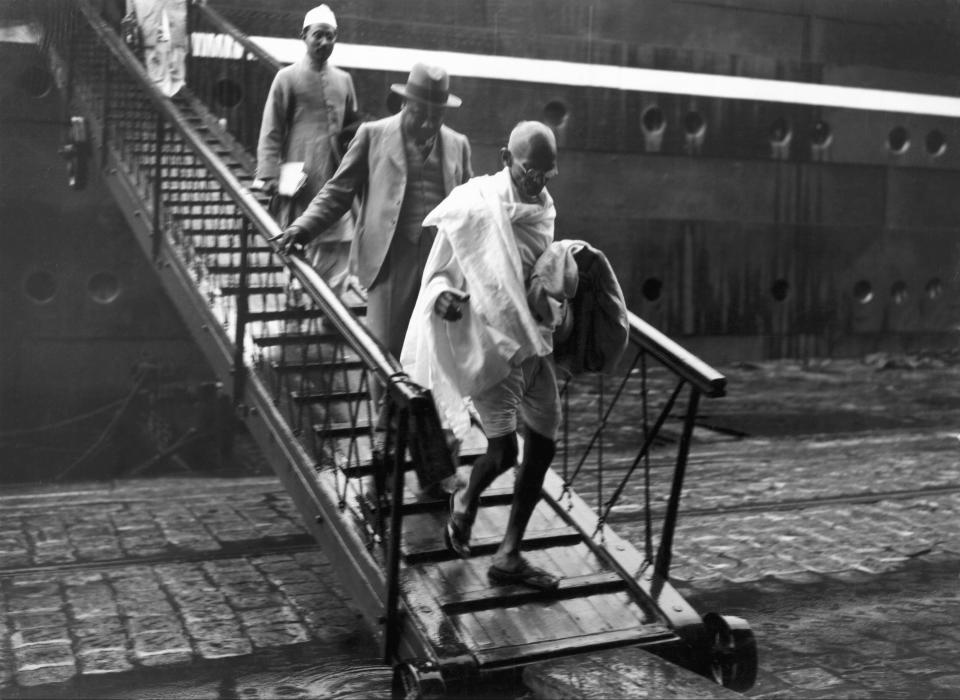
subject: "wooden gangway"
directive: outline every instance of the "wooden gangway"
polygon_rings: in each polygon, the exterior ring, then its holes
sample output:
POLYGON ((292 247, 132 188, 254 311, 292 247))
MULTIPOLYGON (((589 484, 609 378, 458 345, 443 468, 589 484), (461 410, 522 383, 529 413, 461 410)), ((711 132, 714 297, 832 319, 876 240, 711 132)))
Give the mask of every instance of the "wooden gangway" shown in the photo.
POLYGON ((143 249, 155 264, 162 284, 230 397, 234 416, 256 440, 380 640, 385 661, 395 664, 398 695, 432 695, 484 673, 591 650, 638 645, 736 690, 751 686, 756 670, 756 651, 749 628, 741 619, 697 613, 670 584, 670 555, 699 399, 722 396, 726 382, 720 374, 633 315, 629 354, 619 376, 574 379, 593 400, 575 406, 569 379, 562 388, 565 412, 563 439, 522 545, 530 561, 563 576, 559 589, 547 594, 518 586, 491 586, 485 573, 506 524, 514 475, 505 473, 482 497, 469 560, 459 559, 445 547, 442 532, 448 514, 445 496, 420 486, 425 474, 466 469, 486 446, 479 431, 451 454, 429 392, 414 384, 363 325, 364 297, 355 289, 339 299, 301 259, 284 255, 274 241, 281 231, 266 210, 267 196, 248 190, 253 178, 250 114, 241 119, 223 97, 231 80, 253 95, 253 86, 267 84, 278 66, 201 1, 192 4, 194 30, 227 34, 241 47, 241 57, 191 64, 191 88, 168 100, 154 88, 137 59, 85 0, 39 0, 33 5, 46 54, 71 115, 82 115, 90 141, 73 143, 71 169, 96 168, 109 187, 143 249), (617 536, 606 522, 631 479, 642 479, 647 536, 639 548, 617 536), (384 451, 374 452, 372 382, 386 384, 392 417, 384 451), (642 396, 642 415, 623 415, 617 400, 626 393, 642 396), (636 442, 629 454, 604 448, 614 430, 619 445, 636 442), (595 496, 591 507, 578 494, 586 488, 595 496))

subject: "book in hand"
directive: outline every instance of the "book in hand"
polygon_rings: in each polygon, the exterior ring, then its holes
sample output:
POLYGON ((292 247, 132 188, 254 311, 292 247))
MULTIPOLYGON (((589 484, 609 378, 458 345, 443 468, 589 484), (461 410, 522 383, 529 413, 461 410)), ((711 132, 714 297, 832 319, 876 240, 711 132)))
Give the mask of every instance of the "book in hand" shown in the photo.
POLYGON ((282 196, 289 197, 295 196, 305 184, 307 179, 303 162, 290 162, 281 164, 277 186, 277 193, 282 196))

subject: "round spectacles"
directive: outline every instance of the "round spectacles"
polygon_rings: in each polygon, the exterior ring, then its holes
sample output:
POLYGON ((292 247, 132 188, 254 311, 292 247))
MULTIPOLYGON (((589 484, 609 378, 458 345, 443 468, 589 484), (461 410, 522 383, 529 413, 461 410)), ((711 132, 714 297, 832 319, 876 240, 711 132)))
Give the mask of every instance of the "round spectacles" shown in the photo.
POLYGON ((548 173, 532 168, 528 168, 518 163, 522 171, 522 178, 539 187, 543 187, 551 179, 555 173, 555 168, 548 173))

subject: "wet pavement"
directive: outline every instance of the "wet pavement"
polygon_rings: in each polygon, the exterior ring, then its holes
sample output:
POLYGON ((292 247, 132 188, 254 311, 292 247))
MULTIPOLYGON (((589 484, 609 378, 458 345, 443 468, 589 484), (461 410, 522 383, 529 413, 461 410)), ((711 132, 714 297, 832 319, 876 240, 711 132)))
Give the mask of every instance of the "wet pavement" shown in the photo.
MULTIPOLYGON (((774 362, 718 368, 728 376, 729 396, 703 403, 704 427, 693 444, 672 566, 676 585, 698 611, 738 615, 751 623, 760 649, 760 674, 749 697, 872 698, 960 696, 960 405, 960 369, 952 357, 901 358, 878 356, 866 360, 823 363, 774 362)), ((292 503, 273 477, 213 478, 190 476, 47 486, 4 486, 0 496, 0 697, 387 697, 390 671, 378 663, 372 636, 361 626, 327 559, 307 535, 292 503)), ((610 519, 616 531, 639 545, 643 542, 642 490, 632 486, 610 519)), ((474 693, 530 698, 520 682, 474 693)))

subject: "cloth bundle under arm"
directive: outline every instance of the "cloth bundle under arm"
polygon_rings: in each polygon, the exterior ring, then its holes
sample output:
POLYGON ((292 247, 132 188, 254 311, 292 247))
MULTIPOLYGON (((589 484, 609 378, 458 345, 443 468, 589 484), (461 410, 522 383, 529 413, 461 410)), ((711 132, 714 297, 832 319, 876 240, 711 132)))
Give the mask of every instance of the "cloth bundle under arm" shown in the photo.
POLYGON ((610 372, 618 362, 626 348, 629 336, 629 327, 625 302, 620 285, 606 255, 583 240, 564 240, 553 243, 535 264, 529 285, 528 299, 535 316, 557 332, 554 337, 554 358, 558 366, 574 374, 585 372, 610 372))

